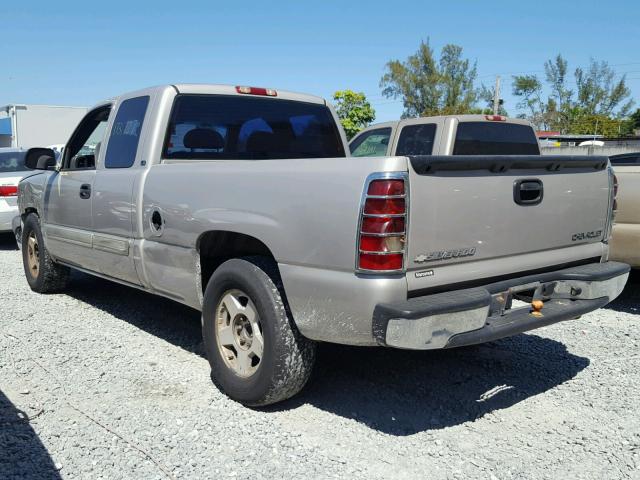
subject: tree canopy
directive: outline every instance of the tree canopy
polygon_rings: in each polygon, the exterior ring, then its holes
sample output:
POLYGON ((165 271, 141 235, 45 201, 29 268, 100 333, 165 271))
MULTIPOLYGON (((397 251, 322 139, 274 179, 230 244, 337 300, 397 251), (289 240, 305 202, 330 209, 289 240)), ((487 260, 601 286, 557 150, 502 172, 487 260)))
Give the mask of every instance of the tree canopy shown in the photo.
POLYGON ((421 116, 470 113, 474 109, 480 94, 474 85, 477 76, 476 63, 463 58, 462 47, 451 44, 443 46, 439 59, 435 59, 433 50, 428 43, 423 41, 415 54, 408 57, 405 61, 393 60, 386 64, 384 74, 380 82, 382 93, 387 98, 402 98, 404 109, 403 118, 421 116))
POLYGON ((630 90, 626 84, 625 75, 616 80, 616 72, 605 62, 592 59, 586 69, 579 67, 573 71, 574 82, 570 82, 568 61, 558 54, 555 58, 547 61, 544 66, 544 79, 547 85, 535 75, 518 75, 513 77, 512 93, 521 99, 517 107, 525 111, 525 115, 540 129, 558 130, 564 133, 582 133, 585 129, 592 133, 597 124, 608 125, 619 133, 624 133, 629 129, 628 122, 622 121, 630 112, 633 102, 630 98, 630 90))
POLYGON ((346 133, 348 140, 354 136, 361 130, 375 120, 375 111, 369 102, 368 102, 364 93, 356 92, 347 89, 347 90, 336 91, 333 96, 335 102, 336 112, 346 133))

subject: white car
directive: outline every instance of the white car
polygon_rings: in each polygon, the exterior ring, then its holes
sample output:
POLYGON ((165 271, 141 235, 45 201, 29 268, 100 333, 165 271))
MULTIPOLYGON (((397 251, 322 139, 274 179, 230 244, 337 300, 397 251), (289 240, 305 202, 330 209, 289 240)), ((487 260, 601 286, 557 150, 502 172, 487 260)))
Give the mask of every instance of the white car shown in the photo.
POLYGON ((12 221, 18 214, 17 197, 19 181, 25 176, 33 172, 25 166, 24 161, 26 151, 20 149, 6 148, 0 148, 0 233, 12 231, 12 221))

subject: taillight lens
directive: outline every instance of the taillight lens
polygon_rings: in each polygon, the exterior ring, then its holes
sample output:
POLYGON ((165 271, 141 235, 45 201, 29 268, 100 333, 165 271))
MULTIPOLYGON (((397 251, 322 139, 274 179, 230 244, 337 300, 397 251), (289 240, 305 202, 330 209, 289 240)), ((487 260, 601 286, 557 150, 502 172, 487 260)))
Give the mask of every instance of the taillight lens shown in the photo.
POLYGON ((394 254, 384 255, 366 254, 360 253, 359 259, 360 269, 364 270, 381 271, 387 271, 402 270, 403 266, 403 254, 394 254))
POLYGON ((404 184, 404 180, 374 180, 370 182, 367 192, 368 196, 401 196, 405 194, 404 184))
POLYGON ((405 221, 404 217, 363 217, 361 233, 385 234, 394 233, 404 233, 405 229, 405 221))
POLYGON ((402 271, 404 266, 404 256, 406 248, 407 198, 405 177, 400 178, 380 179, 371 180, 366 187, 366 193, 362 210, 362 215, 359 221, 360 228, 358 240, 358 257, 357 266, 359 270, 370 271, 386 272, 402 271))
POLYGON ((612 178, 613 184, 613 192, 612 213, 612 222, 613 224, 618 207, 617 199, 617 195, 619 187, 617 176, 614 173, 612 178))
POLYGON ((364 214, 382 215, 389 214, 393 215, 405 213, 405 198, 367 198, 365 203, 364 210, 364 214))
POLYGON ((8 186, 4 185, 6 186, 0 186, 0 197, 10 197, 17 196, 18 192, 18 187, 16 186, 8 186))
POLYGON ((370 236, 362 235, 360 243, 360 250, 368 252, 386 253, 399 252, 403 251, 404 240, 402 236, 387 236, 383 237, 377 236, 370 236))
POLYGON ((610 240, 612 233, 613 226, 615 222, 616 213, 618 208, 617 198, 618 188, 618 181, 617 177, 614 173, 610 165, 608 171, 609 177, 610 193, 609 191, 610 199, 609 197, 610 206, 609 217, 606 226, 604 235, 603 240, 606 244, 610 240))

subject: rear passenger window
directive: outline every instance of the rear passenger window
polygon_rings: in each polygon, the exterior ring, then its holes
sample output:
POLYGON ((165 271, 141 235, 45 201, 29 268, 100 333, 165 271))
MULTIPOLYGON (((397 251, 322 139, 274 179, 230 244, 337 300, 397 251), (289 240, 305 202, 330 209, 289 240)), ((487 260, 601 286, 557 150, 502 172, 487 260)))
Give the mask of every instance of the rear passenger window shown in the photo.
POLYGON ((148 105, 149 99, 148 95, 124 100, 118 109, 108 142, 105 160, 105 168, 129 168, 134 164, 144 119, 148 105))
POLYGON ((403 127, 400 134, 396 151, 396 155, 430 155, 432 154, 436 128, 436 124, 421 124, 417 125, 410 125, 403 127))
POLYGON ((351 142, 350 147, 351 155, 355 157, 378 156, 385 156, 386 154, 390 139, 391 133, 391 127, 376 129, 365 132, 358 136, 351 142))

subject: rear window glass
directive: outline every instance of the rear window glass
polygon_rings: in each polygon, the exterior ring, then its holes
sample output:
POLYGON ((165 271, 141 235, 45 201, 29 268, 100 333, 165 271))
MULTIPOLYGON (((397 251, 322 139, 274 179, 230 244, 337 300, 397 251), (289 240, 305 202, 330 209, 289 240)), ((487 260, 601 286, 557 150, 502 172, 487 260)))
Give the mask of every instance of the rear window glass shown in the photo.
POLYGON ((436 129, 436 124, 421 124, 419 125, 410 125, 403 127, 400 134, 396 151, 396 155, 431 155, 433 150, 433 146, 436 129))
POLYGON ((30 170, 25 166, 24 161, 26 152, 0 152, 0 173, 16 172, 30 170))
POLYGON ((340 135, 330 110, 326 105, 269 98, 216 95, 179 95, 175 102, 169 126, 163 157, 167 159, 263 159, 344 157, 345 153, 340 135))
POLYGON ((632 166, 633 165, 640 165, 640 151, 639 153, 616 155, 610 157, 610 161, 612 165, 617 165, 621 166, 628 165, 632 166))
POLYGON ((538 155, 540 152, 536 136, 532 128, 526 125, 492 122, 463 122, 458 125, 453 155, 538 155))
POLYGON ((363 133, 357 137, 351 142, 350 147, 351 155, 355 157, 378 156, 385 156, 387 151, 391 133, 391 128, 382 128, 368 131, 363 133))

